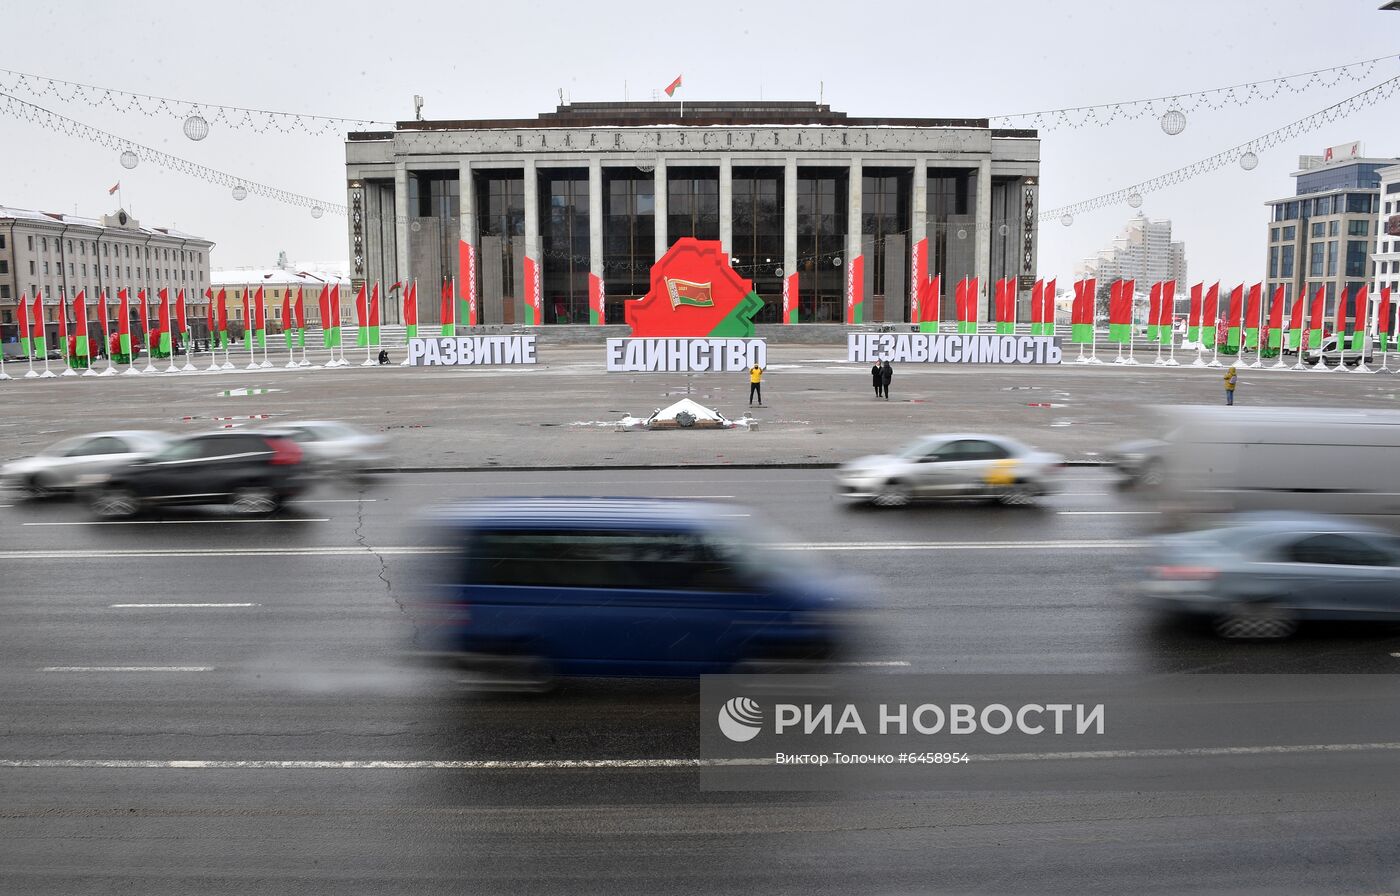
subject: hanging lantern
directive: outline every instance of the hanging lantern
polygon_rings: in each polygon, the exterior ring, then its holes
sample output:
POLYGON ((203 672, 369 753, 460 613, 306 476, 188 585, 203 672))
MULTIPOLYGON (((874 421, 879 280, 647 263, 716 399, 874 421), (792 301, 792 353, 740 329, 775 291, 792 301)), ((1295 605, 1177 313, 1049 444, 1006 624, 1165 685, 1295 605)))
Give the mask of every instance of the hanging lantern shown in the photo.
POLYGON ((1009 234, 1009 229, 1008 225, 1004 224, 999 225, 997 231, 998 235, 1004 237, 1009 234))
POLYGON ((237 201, 241 201, 247 198, 248 192, 245 187, 240 184, 235 186, 232 190, 232 196, 237 201))
POLYGON ((1240 156, 1239 161, 1241 168, 1247 171, 1253 170, 1259 165, 1259 159, 1257 154, 1252 151, 1247 151, 1240 156))
POLYGON ((204 140, 208 135, 210 130, 208 121, 197 113, 186 118, 183 125, 183 132, 188 139, 198 142, 204 140))
POLYGON ((320 219, 324 214, 324 209, 318 206, 311 207, 311 216, 315 219, 320 219))
POLYGON ((1178 109, 1172 108, 1163 114, 1160 119, 1160 124, 1162 129, 1167 135, 1174 136, 1178 135, 1183 132, 1186 126, 1186 115, 1178 109))
POLYGON ((956 233, 956 235, 959 240, 963 240, 967 238, 967 232, 965 228, 959 228, 956 233))
POLYGON ((842 262, 840 256, 833 258, 833 267, 840 267, 842 262))
POLYGON ((119 161, 123 168, 130 169, 134 169, 139 164, 139 157, 133 150, 124 150, 119 157, 119 161))
POLYGON ((1063 226, 1068 227, 1072 225, 1074 220, 1073 215, 1069 213, 1065 213, 1060 217, 1060 222, 1063 226))
POLYGON ((1127 196, 1127 204, 1134 209, 1142 207, 1144 201, 1142 195, 1135 191, 1127 196))

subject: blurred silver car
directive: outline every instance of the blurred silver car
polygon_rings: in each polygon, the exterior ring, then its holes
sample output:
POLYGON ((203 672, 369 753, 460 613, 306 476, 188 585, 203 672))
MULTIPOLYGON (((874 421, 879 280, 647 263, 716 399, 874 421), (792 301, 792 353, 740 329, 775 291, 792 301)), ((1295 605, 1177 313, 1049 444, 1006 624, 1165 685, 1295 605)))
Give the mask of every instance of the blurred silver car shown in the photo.
POLYGON ((1058 455, 1042 452, 1007 437, 977 434, 943 434, 924 437, 893 454, 861 457, 838 468, 836 483, 838 498, 889 507, 902 506, 919 499, 995 499, 1007 504, 1026 504, 1057 490, 1063 459, 1058 455))
POLYGON ((362 476, 388 465, 392 460, 387 450, 388 440, 382 435, 366 432, 348 424, 332 421, 303 421, 279 425, 269 432, 287 437, 299 445, 314 473, 329 476, 362 476))
POLYGON ((1153 543, 1151 561, 1137 590, 1140 597, 1153 609, 1171 615, 1204 619, 1223 637, 1256 639, 1288 637, 1302 620, 1400 621, 1400 536, 1346 520, 1318 515, 1246 514, 1228 518, 1224 524, 1210 529, 1158 537, 1153 543))
POLYGON ((59 442, 45 449, 35 456, 12 461, 0 466, 0 486, 18 492, 31 499, 40 499, 75 489, 83 476, 106 473, 157 453, 172 439, 170 435, 153 431, 111 431, 74 437, 59 442))
POLYGON ((1159 439, 1140 439, 1117 444, 1109 451, 1107 458, 1111 465, 1123 478, 1124 484, 1133 487, 1158 487, 1163 483, 1164 467, 1163 455, 1168 443, 1159 439))

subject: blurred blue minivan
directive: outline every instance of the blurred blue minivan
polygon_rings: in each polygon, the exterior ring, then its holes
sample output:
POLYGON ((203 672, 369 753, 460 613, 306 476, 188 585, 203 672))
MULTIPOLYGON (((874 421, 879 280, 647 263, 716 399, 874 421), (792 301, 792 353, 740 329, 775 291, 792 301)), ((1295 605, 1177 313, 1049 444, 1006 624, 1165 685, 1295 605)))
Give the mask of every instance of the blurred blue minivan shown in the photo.
POLYGON ((848 605, 836 579, 813 564, 811 556, 776 548, 769 535, 739 508, 700 501, 620 498, 510 498, 460 505, 437 512, 432 521, 444 555, 420 608, 419 640, 432 656, 493 681, 522 684, 562 676, 686 676, 727 671, 772 672, 810 669, 834 658, 847 635, 848 605))

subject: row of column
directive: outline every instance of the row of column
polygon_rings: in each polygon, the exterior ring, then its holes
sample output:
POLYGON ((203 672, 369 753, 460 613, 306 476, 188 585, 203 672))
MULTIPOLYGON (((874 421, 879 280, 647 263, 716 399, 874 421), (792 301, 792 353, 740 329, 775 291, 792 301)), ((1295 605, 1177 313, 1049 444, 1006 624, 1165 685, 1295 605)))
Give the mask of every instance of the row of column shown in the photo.
MULTIPOLYGON (((975 270, 982 283, 990 284, 991 159, 979 159, 975 207, 975 270)), ((601 157, 593 156, 588 161, 589 191, 590 273, 603 277, 603 190, 601 157)), ((783 163, 784 175, 784 272, 794 272, 797 267, 797 157, 786 156, 783 163)), ((537 260, 541 258, 537 163, 534 158, 523 158, 525 255, 537 260)), ((863 163, 859 157, 849 162, 847 219, 848 227, 846 258, 852 259, 862 254, 862 221, 863 163)), ((409 248, 408 167, 404 161, 395 165, 396 261, 398 272, 409 272, 409 248)), ((477 245, 477 203, 471 163, 463 160, 459 167, 459 194, 461 238, 477 245)), ((657 158, 654 174, 654 208, 655 258, 660 259, 670 246, 667 233, 667 168, 665 158, 657 158)), ((926 238, 928 164, 923 157, 913 161, 911 246, 926 238)), ((726 253, 732 251, 732 158, 722 157, 719 161, 719 219, 720 241, 726 253)))

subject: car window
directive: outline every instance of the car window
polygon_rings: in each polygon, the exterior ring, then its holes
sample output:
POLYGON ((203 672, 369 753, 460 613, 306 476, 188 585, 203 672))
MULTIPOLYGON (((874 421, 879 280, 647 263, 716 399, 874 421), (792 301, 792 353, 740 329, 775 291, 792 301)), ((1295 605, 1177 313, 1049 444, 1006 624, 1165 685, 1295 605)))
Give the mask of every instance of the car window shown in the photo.
POLYGON ((742 578, 732 565, 714 553, 699 536, 693 533, 605 531, 486 531, 469 540, 465 559, 466 580, 474 584, 624 590, 675 590, 708 591, 741 589, 742 578))
POLYGON ((1289 561, 1297 563, 1358 566, 1389 566, 1390 558, 1384 551, 1356 537, 1338 533, 1328 533, 1305 537, 1286 547, 1286 556, 1289 561))
POLYGON ((130 450, 125 442, 115 437, 103 437, 92 440, 85 453, 89 455, 108 455, 125 453, 130 450))
POLYGON ((153 460, 157 462, 169 462, 190 459, 200 455, 202 443, 208 440, 187 440, 170 445, 154 456, 153 460))
POLYGON ((940 453, 946 460, 961 461, 987 460, 1004 459, 1011 455, 1003 446, 983 440, 966 439, 953 442, 946 446, 940 453))

